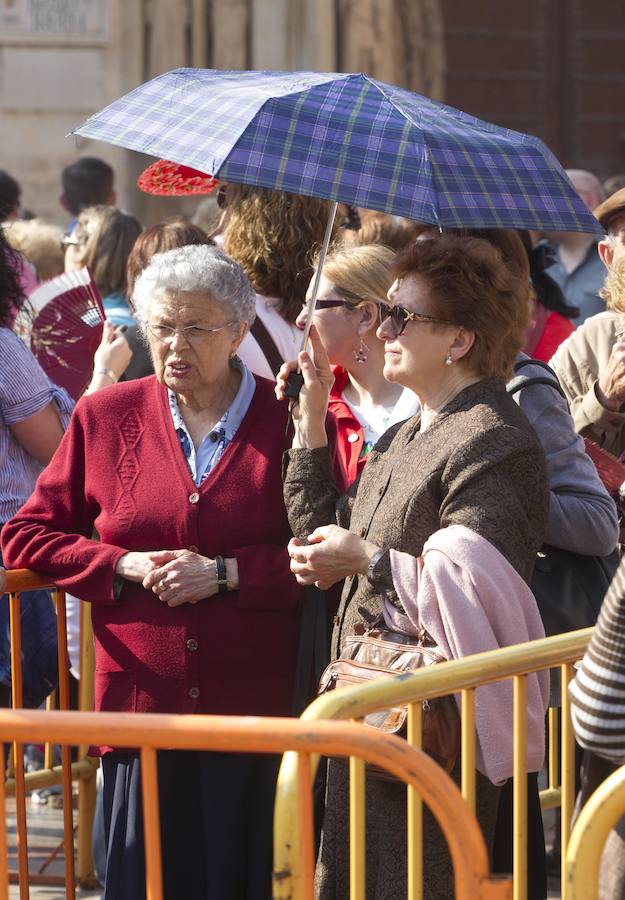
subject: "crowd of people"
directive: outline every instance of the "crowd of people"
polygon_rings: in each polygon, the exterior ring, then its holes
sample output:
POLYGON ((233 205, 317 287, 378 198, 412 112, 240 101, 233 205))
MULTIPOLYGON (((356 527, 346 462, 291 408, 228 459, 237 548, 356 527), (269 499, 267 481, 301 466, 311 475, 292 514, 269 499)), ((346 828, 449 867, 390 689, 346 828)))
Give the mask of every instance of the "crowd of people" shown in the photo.
MULTIPOLYGON (((214 226, 176 218, 144 228, 135 216, 117 206, 112 169, 100 159, 83 156, 62 172, 61 203, 69 219, 65 230, 22 209, 19 184, 0 171, 0 525, 4 566, 50 573, 77 609, 78 597, 92 604, 96 710, 291 716, 306 657, 300 621, 306 604, 318 603, 332 661, 341 657, 351 636, 379 624, 407 640, 424 637, 448 660, 543 636, 549 620, 540 605, 537 559, 619 561, 622 496, 598 474, 588 441, 611 454, 617 468, 625 454, 625 187, 607 193, 593 174, 571 169, 570 178, 605 230, 605 237, 482 229, 438 229, 368 210, 339 207, 329 253, 319 260, 329 209, 328 202, 235 183, 219 185, 214 226), (107 318, 84 393, 77 402, 52 381, 13 325, 39 283, 88 266, 107 318), (300 347, 315 281, 317 290, 309 346, 300 347), (296 367, 304 378, 299 398, 289 402, 286 386, 296 367)), ((165 751, 159 753, 159 797, 162 831, 165 897, 267 900, 271 893, 273 799, 279 760, 268 755, 165 751)), ((623 642, 625 577, 619 568, 572 694, 585 771, 625 759, 622 720, 623 657, 611 635, 623 642), (599 719, 602 665, 614 668, 607 724, 599 719)), ((97 827, 105 900, 146 896, 139 754, 129 748, 98 747, 104 777, 97 827)), ((510 685, 483 687, 477 706, 477 815, 497 872, 512 871, 512 742, 510 685)), ((406 894, 406 789, 370 773, 366 790, 367 898, 393 900, 406 894)), ((333 758, 322 766, 325 788, 315 886, 320 900, 349 897, 348 770, 333 758)), ((538 789, 550 688, 546 675, 528 676, 528 898, 547 896, 547 864, 538 789)), ((24 705, 38 707, 56 683, 56 625, 50 596, 42 591, 22 594, 24 705)), ((424 820, 424 898, 453 897, 453 869, 443 837, 427 811, 424 820)), ((0 705, 11 705, 8 603, 0 605, 0 705)), ((614 837, 606 897, 617 897, 625 882, 625 844, 614 837)), ((312 701, 316 690, 312 670, 302 674, 312 701)), ((459 782, 461 761, 457 753, 447 768, 459 782)))

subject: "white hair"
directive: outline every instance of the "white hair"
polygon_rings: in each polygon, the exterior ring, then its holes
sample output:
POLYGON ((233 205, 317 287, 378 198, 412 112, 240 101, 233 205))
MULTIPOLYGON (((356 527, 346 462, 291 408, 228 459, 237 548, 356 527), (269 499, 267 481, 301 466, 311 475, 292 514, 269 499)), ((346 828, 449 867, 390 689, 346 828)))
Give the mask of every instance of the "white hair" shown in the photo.
POLYGON ((154 255, 135 283, 132 300, 139 327, 144 333, 149 317, 150 307, 166 293, 196 293, 205 294, 222 305, 236 322, 246 322, 250 327, 255 318, 256 296, 247 276, 241 266, 216 247, 205 245, 189 245, 154 255))

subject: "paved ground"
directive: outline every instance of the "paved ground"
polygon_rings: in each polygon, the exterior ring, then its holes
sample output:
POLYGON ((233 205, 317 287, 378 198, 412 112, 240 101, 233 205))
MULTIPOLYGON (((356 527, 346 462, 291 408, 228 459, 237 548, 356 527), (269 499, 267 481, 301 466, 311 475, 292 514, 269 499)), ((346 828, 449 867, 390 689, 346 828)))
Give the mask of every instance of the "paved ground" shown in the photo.
MULTIPOLYGON (((29 838, 29 853, 30 869, 32 873, 39 872, 52 852, 61 843, 63 836, 62 810, 48 806, 37 806, 28 801, 27 811, 29 838)), ((30 897, 34 900, 66 900, 65 888, 37 885, 30 888, 30 897)), ((17 870, 17 860, 15 839, 16 828, 13 810, 8 801, 9 853, 10 870, 17 870)), ((62 875, 64 871, 63 849, 45 869, 46 873, 53 875, 62 875)), ((548 897, 552 900, 560 899, 560 886, 558 880, 550 880, 548 897)), ((86 898, 100 899, 101 890, 94 891, 76 891, 76 897, 81 899, 86 898)), ((19 888, 14 884, 10 891, 10 899, 19 898, 19 888)))
MULTIPOLYGON (((43 872, 53 876, 64 875, 64 860, 62 848, 56 857, 46 865, 51 854, 61 844, 63 837, 63 825, 62 810, 48 805, 36 805, 28 801, 27 806, 29 864, 31 873, 43 872)), ((7 801, 8 814, 7 822, 9 831, 9 868, 13 871, 17 871, 16 826, 13 801, 7 801)), ((30 887, 30 895, 33 900, 66 900, 65 887, 52 887, 40 885, 30 887)), ((76 891, 76 898, 101 898, 101 889, 94 891, 76 891)), ((10 898, 19 898, 19 889, 17 885, 12 885, 10 892, 10 898)), ((76 815, 74 811, 74 823, 76 823, 76 815)))

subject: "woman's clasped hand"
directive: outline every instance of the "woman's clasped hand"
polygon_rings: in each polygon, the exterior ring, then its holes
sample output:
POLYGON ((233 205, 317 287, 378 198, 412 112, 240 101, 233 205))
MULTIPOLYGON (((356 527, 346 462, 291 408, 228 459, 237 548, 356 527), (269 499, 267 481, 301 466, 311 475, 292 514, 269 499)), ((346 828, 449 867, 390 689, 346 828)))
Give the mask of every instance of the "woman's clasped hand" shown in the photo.
POLYGON ((381 548, 346 529, 333 524, 316 528, 308 537, 308 546, 304 545, 298 538, 292 538, 288 546, 291 562, 290 567, 300 585, 314 585, 323 590, 353 574, 366 574, 372 558, 381 548))
MULTIPOLYGON (((194 604, 217 593, 218 589, 217 573, 215 560, 186 549, 149 552, 129 552, 119 560, 115 573, 130 581, 141 582, 145 590, 152 590, 162 602, 172 607, 188 603, 194 604)), ((225 561, 229 591, 235 589, 236 581, 236 559, 229 559, 225 561)))

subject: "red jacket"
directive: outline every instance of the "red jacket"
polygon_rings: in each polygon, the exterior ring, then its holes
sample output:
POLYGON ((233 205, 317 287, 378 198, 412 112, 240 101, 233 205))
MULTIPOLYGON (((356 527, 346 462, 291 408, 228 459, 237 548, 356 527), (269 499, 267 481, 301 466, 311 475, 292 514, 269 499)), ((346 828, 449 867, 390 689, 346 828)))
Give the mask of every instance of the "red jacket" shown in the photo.
POLYGON ((335 380, 330 392, 328 408, 334 418, 336 425, 336 433, 334 463, 333 469, 334 479, 340 492, 344 493, 356 479, 366 462, 366 457, 360 457, 364 441, 364 431, 360 423, 355 417, 347 403, 341 397, 349 376, 347 371, 337 365, 333 370, 335 380))
POLYGON ((251 405, 231 445, 199 488, 194 484, 174 431, 165 390, 154 376, 109 387, 80 401, 58 451, 38 481, 35 493, 1 532, 5 565, 52 573, 60 586, 91 602, 96 646, 96 709, 110 711, 283 715, 290 713, 297 648, 299 608, 303 593, 290 572, 286 545, 291 535, 282 498, 281 455, 287 444, 284 434, 287 409, 274 398, 273 384, 259 377, 251 405), (188 548, 209 556, 237 557, 240 590, 214 596, 197 604, 170 608, 139 584, 124 581, 119 601, 114 598, 114 567, 125 551, 188 548), (95 526, 102 541, 91 538, 95 526))
POLYGON ((544 328, 532 354, 532 358, 538 359, 548 363, 561 343, 571 334, 575 331, 576 326, 571 320, 552 310, 548 316, 544 328))

